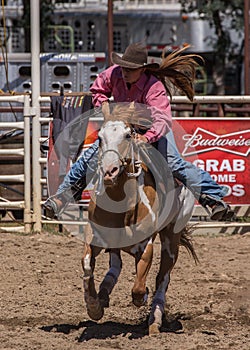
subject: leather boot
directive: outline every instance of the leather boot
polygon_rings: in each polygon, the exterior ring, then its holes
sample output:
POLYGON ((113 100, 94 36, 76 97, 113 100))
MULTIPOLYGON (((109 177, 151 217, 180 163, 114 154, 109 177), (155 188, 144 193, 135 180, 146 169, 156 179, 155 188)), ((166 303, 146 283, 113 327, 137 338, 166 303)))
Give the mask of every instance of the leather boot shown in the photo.
POLYGON ((231 221, 235 218, 235 214, 233 210, 222 200, 218 200, 210 196, 205 194, 201 194, 199 201, 199 202, 206 210, 209 214, 211 220, 222 221, 231 221))
POLYGON ((46 217, 51 218, 51 219, 58 218, 61 213, 65 210, 69 203, 72 203, 81 199, 82 192, 86 186, 86 177, 84 176, 68 189, 67 189, 62 192, 49 197, 44 203, 43 206, 44 210, 45 208, 45 213, 46 217))

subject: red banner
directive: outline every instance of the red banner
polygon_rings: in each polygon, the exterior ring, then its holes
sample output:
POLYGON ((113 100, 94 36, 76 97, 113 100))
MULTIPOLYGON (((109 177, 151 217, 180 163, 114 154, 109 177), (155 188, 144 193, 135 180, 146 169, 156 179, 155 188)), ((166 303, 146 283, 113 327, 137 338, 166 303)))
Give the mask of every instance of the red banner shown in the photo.
POLYGON ((250 205, 250 187, 249 183, 250 177, 250 161, 249 157, 250 149, 250 118, 175 118, 173 125, 173 129, 177 144, 180 152, 184 158, 210 173, 213 179, 221 185, 226 185, 229 189, 228 195, 225 200, 233 205, 250 205))

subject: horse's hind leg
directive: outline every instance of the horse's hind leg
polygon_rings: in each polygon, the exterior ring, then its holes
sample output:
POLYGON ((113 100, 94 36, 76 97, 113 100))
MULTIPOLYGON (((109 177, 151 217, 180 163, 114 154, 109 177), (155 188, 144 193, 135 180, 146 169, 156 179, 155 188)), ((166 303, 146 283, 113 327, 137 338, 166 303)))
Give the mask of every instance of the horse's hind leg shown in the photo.
POLYGON ((149 319, 149 335, 155 334, 160 332, 160 328, 162 324, 162 318, 164 314, 165 302, 165 295, 167 291, 170 281, 170 274, 177 260, 178 256, 180 238, 180 234, 172 232, 172 225, 170 225, 160 233, 161 245, 161 255, 160 266, 159 271, 156 278, 156 291, 152 303, 149 319))
POLYGON ((104 308, 109 306, 109 296, 111 293, 115 285, 116 284, 122 268, 122 263, 120 250, 118 249, 110 249, 109 254, 109 270, 105 276, 101 284, 100 284, 98 296, 101 304, 104 308))
POLYGON ((103 248, 95 247, 91 246, 85 243, 84 248, 84 253, 82 259, 82 265, 84 273, 83 281, 84 293, 84 297, 88 315, 91 319, 96 320, 100 320, 103 316, 104 310, 100 302, 95 288, 94 277, 94 272, 96 257, 100 252, 103 248))
MULTIPOLYGON (((146 286, 146 279, 152 263, 153 253, 153 239, 150 239, 147 243, 147 244, 142 254, 135 254, 136 268, 136 276, 134 285, 132 289, 132 300, 135 306, 139 307, 143 305, 147 302, 148 294, 148 290, 146 286)), ((138 248, 140 248, 140 245, 138 245, 138 248)))

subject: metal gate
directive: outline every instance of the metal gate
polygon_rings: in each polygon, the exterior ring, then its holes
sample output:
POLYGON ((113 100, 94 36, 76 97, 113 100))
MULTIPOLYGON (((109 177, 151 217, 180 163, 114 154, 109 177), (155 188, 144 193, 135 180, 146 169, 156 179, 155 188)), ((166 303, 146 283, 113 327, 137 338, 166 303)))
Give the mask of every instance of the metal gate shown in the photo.
MULTIPOLYGON (((7 134, 4 131, 14 132, 19 130, 23 130, 23 147, 19 148, 9 148, 7 147, 0 149, 0 156, 11 156, 9 157, 17 156, 21 157, 23 164, 22 171, 15 174, 8 173, 9 167, 6 167, 6 174, 0 174, 0 183, 22 183, 24 186, 24 193, 23 200, 16 201, 8 200, 1 196, 0 199, 0 208, 7 209, 23 209, 24 214, 23 218, 24 224, 24 231, 28 233, 31 229, 32 225, 31 200, 31 167, 30 136, 30 95, 23 95, 21 96, 0 96, 0 108, 2 103, 16 103, 17 105, 21 105, 23 116, 23 121, 9 122, 11 121, 4 121, 0 122, 0 129, 2 133, 2 136, 7 134)), ((21 230, 23 226, 18 226, 16 227, 9 227, 10 231, 21 230)), ((9 228, 6 227, 3 229, 7 230, 9 228)))

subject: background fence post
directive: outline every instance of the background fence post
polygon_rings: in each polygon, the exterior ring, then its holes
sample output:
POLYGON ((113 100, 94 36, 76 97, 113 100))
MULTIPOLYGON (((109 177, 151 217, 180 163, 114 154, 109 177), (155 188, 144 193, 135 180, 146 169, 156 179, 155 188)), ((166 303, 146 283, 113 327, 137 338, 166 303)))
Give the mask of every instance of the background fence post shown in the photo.
POLYGON ((33 214, 34 232, 41 232, 41 184, 40 180, 41 176, 41 169, 39 160, 40 158, 40 137, 41 131, 39 117, 40 119, 40 104, 39 100, 40 96, 40 0, 30 0, 31 16, 31 61, 32 93, 32 106, 35 114, 32 120, 32 175, 33 197, 33 214))
POLYGON ((30 96, 25 94, 24 99, 24 204, 25 202, 24 211, 24 229, 25 233, 29 233, 31 231, 32 227, 31 201, 31 159, 30 140, 31 142, 30 133, 30 96))

